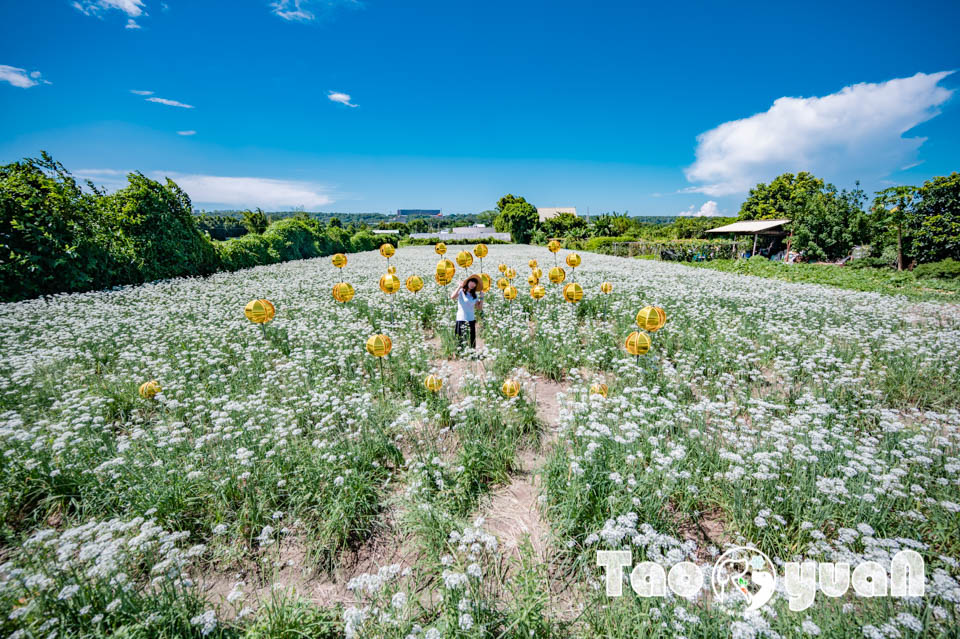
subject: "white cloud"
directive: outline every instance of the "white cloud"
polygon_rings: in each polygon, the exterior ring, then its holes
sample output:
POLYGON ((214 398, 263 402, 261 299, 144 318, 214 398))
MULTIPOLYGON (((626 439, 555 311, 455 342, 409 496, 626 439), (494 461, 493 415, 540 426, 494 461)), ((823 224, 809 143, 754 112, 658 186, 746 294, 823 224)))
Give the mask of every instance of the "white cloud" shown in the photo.
POLYGON ((154 91, 144 90, 130 90, 131 93, 142 96, 148 96, 153 95, 154 91))
POLYGON ((13 86, 21 88, 29 88, 42 83, 50 84, 41 78, 41 74, 38 70, 28 74, 25 69, 4 65, 0 65, 0 82, 7 82, 13 86))
POLYGON ((128 19, 127 23, 125 26, 126 29, 138 30, 142 28, 135 20, 131 18, 132 19, 128 19))
POLYGON ((895 79, 880 83, 859 83, 823 97, 798 98, 784 97, 777 99, 767 111, 744 119, 727 122, 698 136, 695 162, 684 171, 688 181, 698 184, 684 190, 718 196, 745 192, 759 182, 767 181, 783 172, 810 171, 832 182, 880 178, 915 160, 916 153, 926 138, 904 138, 903 133, 939 114, 937 107, 949 99, 953 91, 937 85, 953 71, 929 74, 919 73, 911 77, 895 79))
POLYGON ((696 205, 691 205, 687 210, 679 212, 677 216, 708 217, 713 217, 722 216, 723 214, 719 209, 717 202, 711 200, 706 202, 696 211, 696 205))
POLYGON ((189 109, 193 109, 194 106, 176 101, 164 98, 154 97, 147 97, 146 101, 157 103, 170 106, 189 109))
POLYGON ((177 131, 177 134, 183 136, 192 136, 196 134, 196 130, 184 130, 182 131, 177 131))
POLYGON ((328 94, 328 99, 335 102, 345 105, 349 107, 357 107, 358 105, 350 102, 351 96, 348 94, 340 92, 330 91, 328 94))
POLYGON ((133 18, 146 14, 144 10, 144 5, 142 0, 79 0, 73 3, 73 7, 85 14, 89 16, 99 16, 103 11, 118 10, 133 18))
POLYGON ((310 22, 326 16, 333 10, 341 6, 354 7, 361 7, 362 3, 358 0, 275 0, 269 3, 272 14, 289 21, 310 22))
POLYGON ((333 199, 326 193, 327 187, 309 182, 251 177, 229 177, 202 175, 189 175, 157 172, 153 174, 157 180, 167 175, 189 194, 190 198, 196 203, 243 207, 257 207, 275 209, 302 207, 313 209, 332 203, 333 199))

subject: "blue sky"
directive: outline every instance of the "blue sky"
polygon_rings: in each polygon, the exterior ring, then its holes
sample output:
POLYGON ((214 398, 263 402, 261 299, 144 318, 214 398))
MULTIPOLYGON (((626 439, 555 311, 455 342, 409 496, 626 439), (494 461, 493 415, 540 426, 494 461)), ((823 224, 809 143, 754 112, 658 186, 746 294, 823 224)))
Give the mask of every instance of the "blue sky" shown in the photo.
POLYGON ((362 0, 240 0, 228 3, 197 0, 40 0, 0 4, 0 163, 49 151, 71 171, 113 189, 123 184, 125 171, 139 170, 153 177, 171 176, 185 187, 199 209, 259 206, 269 210, 384 211, 400 208, 439 208, 452 213, 485 210, 510 191, 540 206, 577 206, 582 212, 625 211, 635 214, 735 214, 749 186, 788 170, 808 169, 844 188, 859 178, 869 191, 960 170, 960 110, 957 105, 960 70, 960 2, 871 3, 683 3, 524 1, 461 2, 362 0))

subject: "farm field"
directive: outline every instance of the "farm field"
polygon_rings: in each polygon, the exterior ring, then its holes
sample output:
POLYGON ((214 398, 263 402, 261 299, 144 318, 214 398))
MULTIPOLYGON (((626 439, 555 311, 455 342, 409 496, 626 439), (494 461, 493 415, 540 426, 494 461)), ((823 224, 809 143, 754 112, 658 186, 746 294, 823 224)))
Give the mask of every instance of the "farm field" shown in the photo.
MULTIPOLYGON (((341 275, 328 258, 294 261, 244 271, 0 305, 0 523, 0 633, 12 637, 740 637, 948 637, 960 624, 960 306, 587 253, 574 276, 586 292, 579 304, 566 303, 545 276, 546 298, 531 300, 526 282, 531 258, 546 271, 556 258, 543 247, 492 245, 483 270, 496 276, 498 262, 516 268, 518 297, 508 304, 493 287, 482 312, 478 352, 455 358, 454 304, 434 282, 434 247, 402 247, 390 261, 402 282, 413 273, 424 278, 424 290, 386 295, 376 286, 388 263, 378 252, 351 254, 341 275), (708 577, 715 559, 730 545, 755 546, 778 566, 801 559, 889 564, 898 550, 917 550, 925 560, 926 594, 921 598, 817 597, 808 610, 791 612, 782 583, 768 606, 748 612, 742 602, 714 602, 707 584, 698 597, 639 598, 626 583, 622 598, 606 596, 597 550, 631 550, 634 562, 702 564, 708 577), (647 354, 634 359, 622 348, 638 310, 651 303, 668 314, 647 354), (277 315, 262 331, 243 316, 244 304, 259 297, 273 301, 277 315), (392 351, 381 360, 368 354, 364 342, 378 332, 392 338, 392 351), (353 300, 338 304, 330 290, 342 278, 357 290, 353 300), (140 385, 154 379, 162 390, 151 400, 138 395, 140 385), (444 381, 438 393, 423 385, 431 373, 444 381), (501 392, 508 378, 521 386, 516 398, 501 392), (606 398, 589 390, 606 383, 606 398)), ((455 277, 480 271, 478 262, 455 277)))

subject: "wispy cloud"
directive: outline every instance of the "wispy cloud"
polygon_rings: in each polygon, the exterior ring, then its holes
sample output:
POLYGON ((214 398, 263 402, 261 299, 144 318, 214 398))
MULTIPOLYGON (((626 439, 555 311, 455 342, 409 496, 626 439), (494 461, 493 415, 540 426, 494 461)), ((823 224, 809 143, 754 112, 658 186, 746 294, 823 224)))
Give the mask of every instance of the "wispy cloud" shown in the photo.
POLYGON ((210 205, 237 207, 257 207, 275 209, 302 207, 312 209, 330 204, 334 201, 325 186, 309 182, 255 177, 234 177, 181 174, 155 172, 157 178, 167 175, 186 191, 195 203, 210 205))
POLYGON ((328 94, 328 99, 334 102, 342 104, 349 107, 356 107, 359 105, 351 103, 351 96, 348 94, 340 92, 330 91, 328 94))
POLYGON ((289 21, 310 22, 325 18, 338 8, 358 8, 363 6, 359 0, 276 0, 269 3, 272 14, 289 21))
POLYGON ((184 130, 182 131, 177 131, 177 134, 181 136, 192 136, 196 134, 196 130, 184 130))
POLYGON ((20 88, 28 88, 42 84, 52 84, 48 81, 43 79, 40 71, 34 71, 29 73, 24 69, 6 65, 0 65, 0 82, 7 82, 13 86, 20 88))
POLYGON ((142 96, 148 96, 153 95, 154 91, 144 90, 130 90, 131 93, 142 96))
POLYGON ((142 0, 76 0, 72 6, 84 14, 90 16, 95 16, 99 17, 104 11, 118 10, 124 13, 131 18, 135 18, 146 14, 142 0))
POLYGON ((177 101, 164 98, 156 97, 148 97, 145 101, 157 103, 169 106, 183 108, 187 109, 191 109, 195 108, 194 106, 177 101))
POLYGON ((941 113, 938 108, 955 92, 937 85, 953 71, 945 71, 874 83, 855 84, 827 96, 806 98, 784 97, 777 99, 767 111, 744 119, 727 122, 698 136, 695 162, 684 171, 689 182, 699 183, 684 190, 718 196, 740 193, 785 171, 809 170, 832 181, 851 181, 855 179, 879 179, 915 160, 916 152, 926 139, 921 137, 904 138, 903 133, 941 113))
POLYGON ((131 18, 132 19, 128 19, 127 23, 125 26, 126 29, 138 30, 142 28, 135 20, 131 18))

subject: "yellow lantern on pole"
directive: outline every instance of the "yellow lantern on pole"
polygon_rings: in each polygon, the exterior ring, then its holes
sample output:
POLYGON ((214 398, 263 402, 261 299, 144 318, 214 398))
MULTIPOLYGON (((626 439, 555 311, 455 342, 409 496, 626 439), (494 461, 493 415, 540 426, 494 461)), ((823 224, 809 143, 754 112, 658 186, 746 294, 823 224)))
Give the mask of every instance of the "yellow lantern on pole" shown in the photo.
POLYGON ((366 342, 366 349, 368 353, 376 357, 381 358, 389 354, 392 348, 392 341, 388 336, 381 334, 377 334, 370 336, 366 342))
POLYGON ((247 303, 244 310, 244 314, 251 322, 262 325, 267 323, 273 319, 275 315, 275 307, 269 300, 263 299, 257 299, 247 303))
POLYGON ((443 380, 436 376, 431 374, 427 376, 424 382, 424 386, 431 392, 436 393, 440 391, 443 385, 443 380))
POLYGON ((515 269, 511 267, 508 267, 504 273, 505 277, 511 280, 516 277, 517 273, 515 269))
POLYGON ((650 332, 654 332, 660 329, 665 324, 666 318, 665 312, 660 307, 648 306, 640 310, 636 317, 636 322, 639 327, 650 332))
POLYGON ((138 391, 140 396, 145 399, 153 399, 162 390, 159 384, 156 380, 151 380, 140 385, 138 391))
POLYGON ((601 285, 601 290, 604 294, 608 294, 612 292, 613 288, 612 284, 609 282, 603 282, 601 285))
POLYGON ((528 265, 531 269, 533 269, 537 268, 538 264, 536 259, 533 259, 529 260, 528 265))
POLYGON ((345 254, 341 253, 338 253, 332 256, 331 260, 334 266, 341 269, 347 265, 347 258, 345 254))
POLYGON ((581 263, 581 257, 576 253, 571 253, 566 256, 566 264, 572 268, 578 267, 581 263))
POLYGON ((382 291, 387 294, 395 294, 400 288, 401 284, 399 279, 393 273, 386 273, 380 279, 379 286, 382 291))
POLYGON ((583 297, 584 292, 580 284, 574 282, 566 285, 563 290, 563 297, 569 302, 574 303, 578 303, 583 297))
POLYGON ((395 274, 396 272, 396 268, 394 265, 390 265, 387 269, 387 273, 391 274, 395 274))
POLYGON ((502 263, 498 265, 498 271, 501 273, 505 273, 505 272, 508 268, 506 264, 502 263))
POLYGON ((556 253, 560 250, 561 246, 559 241, 555 240, 551 240, 548 244, 547 248, 551 253, 556 253))
POLYGON ((503 295, 505 299, 509 301, 515 299, 518 293, 516 288, 511 285, 509 285, 503 289, 503 295))
POLYGON ((333 298, 337 301, 343 303, 349 302, 354 297, 355 293, 354 289, 349 283, 341 282, 333 286, 333 298))
POLYGON ((538 266, 531 271, 532 275, 538 279, 542 278, 543 274, 542 270, 538 266))
POLYGON ((478 258, 482 259, 487 256, 488 252, 488 247, 482 243, 478 243, 474 249, 474 253, 478 258))
POLYGON ((453 279, 456 269, 453 263, 449 259, 444 259, 439 261, 436 268, 435 277, 438 284, 444 286, 450 283, 453 279))
POLYGON ((560 267, 556 266, 551 268, 548 274, 550 281, 555 284, 559 284, 565 280, 565 271, 560 267))
POLYGON ((388 259, 392 257, 395 253, 395 247, 391 244, 385 243, 380 246, 379 252, 383 257, 388 259))
POLYGON ((463 268, 467 268, 472 265, 473 261, 473 257, 470 252, 464 251, 460 251, 457 256, 456 260, 458 265, 463 268))
POLYGON ((500 290, 504 289, 510 285, 509 281, 505 278, 502 277, 497 280, 497 285, 500 290))
POLYGON ((406 280, 405 284, 407 289, 411 292, 416 293, 423 288, 424 283, 421 277, 414 275, 410 275, 406 280))
POLYGON ((480 276, 482 283, 482 291, 485 292, 489 291, 492 285, 492 279, 489 275, 485 273, 481 273, 480 276))
POLYGON ((509 379, 503 383, 501 390, 504 395, 510 398, 516 397, 519 393, 520 389, 520 385, 515 380, 509 379))
POLYGON ((651 345, 650 337, 647 334, 635 331, 629 334, 625 341, 625 347, 628 353, 632 355, 639 356, 645 354, 649 349, 651 345))
POLYGON ((440 242, 435 245, 435 252, 439 255, 443 255, 446 253, 447 249, 446 244, 442 242, 440 242))
POLYGON ((604 383, 594 383, 590 388, 590 395, 600 395, 605 398, 608 396, 608 386, 604 383))
POLYGON ((544 287, 540 285, 536 285, 531 288, 530 293, 531 297, 535 300, 538 300, 544 297, 546 293, 546 291, 544 287))
POLYGON ((528 284, 532 287, 537 285, 539 281, 537 277, 532 274, 527 278, 527 280, 528 284))

